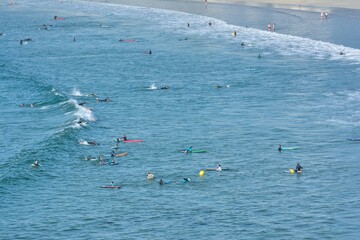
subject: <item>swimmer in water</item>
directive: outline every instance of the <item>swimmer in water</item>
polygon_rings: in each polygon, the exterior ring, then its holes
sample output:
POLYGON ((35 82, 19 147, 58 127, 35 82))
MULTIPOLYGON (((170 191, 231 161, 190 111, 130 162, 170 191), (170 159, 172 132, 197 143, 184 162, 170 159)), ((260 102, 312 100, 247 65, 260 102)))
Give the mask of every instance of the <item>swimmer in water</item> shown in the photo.
POLYGON ((279 152, 283 151, 282 150, 282 145, 279 144, 278 149, 279 152))

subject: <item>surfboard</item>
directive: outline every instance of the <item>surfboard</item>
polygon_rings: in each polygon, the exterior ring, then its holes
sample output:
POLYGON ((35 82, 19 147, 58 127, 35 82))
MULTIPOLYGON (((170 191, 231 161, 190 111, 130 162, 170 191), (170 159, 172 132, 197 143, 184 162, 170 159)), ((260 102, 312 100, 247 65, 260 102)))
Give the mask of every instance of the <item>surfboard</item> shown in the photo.
POLYGON ((101 186, 100 188, 114 189, 118 189, 122 187, 120 186, 101 186))
MULTIPOLYGON (((189 153, 203 153, 208 152, 206 150, 194 149, 193 150, 186 152, 189 153)), ((177 150, 180 152, 185 153, 186 150, 185 149, 183 150, 177 150)))
POLYGON ((281 151, 282 150, 296 150, 301 148, 299 147, 282 147, 281 151))
POLYGON ((125 140, 122 142, 127 143, 132 143, 143 142, 143 140, 139 140, 133 139, 135 140, 125 140))
POLYGON ((114 158, 115 157, 122 157, 127 155, 129 153, 125 152, 123 153, 115 154, 114 158))
MULTIPOLYGON (((218 171, 217 168, 207 168, 204 170, 209 171, 218 171)), ((227 171, 231 169, 227 168, 222 168, 221 172, 222 171, 227 171)))
POLYGON ((351 141, 360 141, 360 138, 349 138, 346 140, 351 141))

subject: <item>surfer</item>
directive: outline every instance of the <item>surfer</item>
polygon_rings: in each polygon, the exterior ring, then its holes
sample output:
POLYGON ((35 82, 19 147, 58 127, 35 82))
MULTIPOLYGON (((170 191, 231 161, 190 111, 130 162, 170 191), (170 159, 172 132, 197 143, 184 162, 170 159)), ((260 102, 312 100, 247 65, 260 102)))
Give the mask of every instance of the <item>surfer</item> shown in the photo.
POLYGON ((279 152, 283 151, 282 150, 282 145, 279 144, 278 149, 279 152))
POLYGON ((243 43, 242 41, 241 46, 244 47, 245 45, 244 41, 243 43))
POLYGON ((39 166, 39 161, 37 160, 35 160, 34 164, 35 166, 39 166))
POLYGON ((113 181, 108 185, 111 186, 115 186, 115 182, 113 181))
POLYGON ((235 32, 234 30, 233 35, 236 36, 237 34, 236 30, 235 32))
POLYGON ((210 27, 212 24, 210 20, 208 24, 210 27))
POLYGON ((271 32, 271 24, 269 22, 267 26, 269 32, 270 30, 271 32))
POLYGON ((187 23, 187 26, 190 27, 190 23, 187 23))
POLYGON ((95 142, 97 141, 89 141, 88 144, 91 145, 99 145, 95 142))
POLYGON ((85 121, 81 119, 78 121, 77 120, 77 124, 82 125, 86 124, 86 121, 85 121))
POLYGON ((164 184, 164 181, 161 179, 160 178, 159 184, 162 185, 164 184))
POLYGON ((298 162, 295 169, 295 170, 297 173, 301 173, 302 171, 302 167, 298 162))
POLYGON ((122 136, 123 141, 127 141, 127 138, 125 134, 123 134, 123 138, 122 136))
POLYGON ((114 150, 112 150, 111 157, 115 157, 115 155, 116 155, 114 150))
POLYGON ((168 89, 170 88, 168 86, 163 86, 159 88, 165 90, 168 89))
POLYGON ((185 154, 193 152, 192 151, 192 146, 189 147, 184 150, 184 152, 185 154))
POLYGON ((345 55, 346 54, 342 51, 341 50, 339 54, 341 55, 345 55))
POLYGON ((111 100, 111 99, 107 97, 108 98, 102 99, 96 98, 96 101, 103 102, 110 102, 111 100))
POLYGON ((275 31, 275 23, 273 23, 272 28, 273 31, 275 31))
POLYGON ((190 180, 190 178, 183 178, 182 181, 185 182, 189 182, 190 180))
POLYGON ((217 171, 222 171, 222 168, 220 164, 219 164, 216 170, 217 171))
POLYGON ((150 56, 152 53, 151 48, 148 53, 150 56))
POLYGON ((155 175, 154 177, 154 174, 153 174, 149 172, 148 171, 146 179, 147 178, 149 180, 150 180, 154 179, 155 175))
POLYGON ((257 58, 260 59, 262 57, 261 54, 258 54, 257 58))

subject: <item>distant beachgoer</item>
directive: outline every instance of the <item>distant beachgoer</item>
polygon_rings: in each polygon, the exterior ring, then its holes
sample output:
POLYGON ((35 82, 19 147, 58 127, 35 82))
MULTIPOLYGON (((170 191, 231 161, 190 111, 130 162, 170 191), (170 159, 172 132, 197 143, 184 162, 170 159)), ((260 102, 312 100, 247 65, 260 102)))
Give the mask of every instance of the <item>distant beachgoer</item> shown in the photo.
POLYGON ((273 31, 275 31, 275 23, 273 23, 272 28, 273 31))
POLYGON ((270 30, 271 32, 271 24, 269 22, 267 26, 269 32, 270 30))
POLYGON ((190 23, 187 23, 187 26, 190 27, 190 23))
POLYGON ((236 36, 237 34, 236 30, 235 32, 234 30, 233 35, 236 36))

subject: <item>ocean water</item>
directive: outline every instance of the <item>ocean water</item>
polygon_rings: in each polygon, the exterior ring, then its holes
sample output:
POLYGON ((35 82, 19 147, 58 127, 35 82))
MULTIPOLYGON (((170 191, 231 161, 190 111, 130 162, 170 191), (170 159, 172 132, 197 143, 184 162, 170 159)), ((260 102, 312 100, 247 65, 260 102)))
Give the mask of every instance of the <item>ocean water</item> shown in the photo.
MULTIPOLYGON (((292 34, 286 31, 268 32, 256 27, 262 24, 254 19, 254 27, 232 24, 211 17, 164 10, 89 2, 44 0, 40 1, 17 1, 16 5, 0 5, 0 47, 0 134, 0 233, 1 239, 287 239, 358 239, 360 214, 358 169, 360 144, 347 138, 360 138, 360 42, 354 38, 344 40, 330 33, 335 24, 359 22, 358 18, 335 15, 324 22, 317 13, 280 10, 272 12, 283 29, 290 29, 294 19, 306 21, 310 17, 323 22, 292 34), (129 139, 143 139, 142 143, 120 143, 116 153, 128 152, 128 156, 114 159, 120 164, 113 166, 101 165, 96 161, 84 161, 84 156, 102 156, 109 161, 114 139, 126 134, 129 139), (215 167, 219 164, 231 170, 220 172, 206 172, 204 177, 198 177, 199 170, 215 167), (208 151, 204 153, 183 154, 177 151, 190 146, 208 151), (292 175, 288 172, 298 161, 303 167, 303 173, 292 175), (278 144, 299 149, 278 153, 278 144), (78 144, 82 140, 99 142, 96 147, 78 144), (122 189, 101 189, 112 181, 122 189), (155 181, 146 181, 148 170, 156 175, 155 181), (96 102, 96 98, 111 98, 110 102, 96 102), (35 160, 40 160, 40 168, 30 167, 35 160), (187 184, 180 181, 185 177, 192 179, 187 184), (86 127, 78 124, 79 119, 86 121, 86 127), (33 39, 20 45, 19 39, 33 39), (168 184, 158 185, 159 179, 164 179, 168 184), (41 29, 43 24, 51 25, 47 30, 41 29), (53 21, 55 15, 65 20, 53 21), (230 33, 237 30, 236 38, 230 33), (317 27, 322 34, 316 35, 317 27), (160 86, 169 86, 163 91, 160 86)), ((251 16, 262 9, 243 6, 251 16)), ((359 36, 359 28, 354 28, 352 34, 359 36)))

